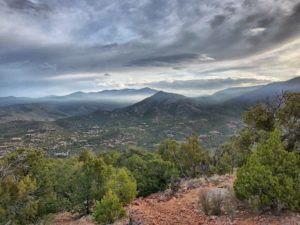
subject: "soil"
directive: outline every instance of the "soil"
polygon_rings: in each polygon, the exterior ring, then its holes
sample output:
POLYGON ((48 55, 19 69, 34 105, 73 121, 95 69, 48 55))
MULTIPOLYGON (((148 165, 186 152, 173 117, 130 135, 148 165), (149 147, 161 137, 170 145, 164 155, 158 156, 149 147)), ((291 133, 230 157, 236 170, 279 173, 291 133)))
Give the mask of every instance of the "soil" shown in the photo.
MULTIPOLYGON (((233 176, 226 175, 219 178, 218 182, 215 180, 207 180, 201 184, 191 185, 185 184, 181 189, 181 191, 173 195, 167 192, 153 194, 145 198, 137 198, 127 209, 129 219, 115 223, 115 225, 122 225, 129 224, 129 220, 131 221, 131 225, 300 225, 300 213, 284 212, 278 216, 271 213, 256 214, 246 209, 235 209, 235 211, 226 215, 216 216, 206 216, 201 210, 198 201, 199 193, 204 190, 209 191, 217 188, 220 189, 232 186, 234 180, 233 176)), ((90 217, 84 217, 76 220, 70 213, 63 213, 56 216, 55 221, 56 221, 55 225, 93 225, 90 217)))

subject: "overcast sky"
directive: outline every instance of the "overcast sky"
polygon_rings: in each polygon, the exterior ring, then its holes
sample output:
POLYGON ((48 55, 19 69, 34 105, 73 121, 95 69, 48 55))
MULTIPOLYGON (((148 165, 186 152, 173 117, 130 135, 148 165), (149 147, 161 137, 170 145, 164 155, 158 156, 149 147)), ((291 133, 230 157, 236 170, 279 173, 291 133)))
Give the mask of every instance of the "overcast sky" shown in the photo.
POLYGON ((100 0, 0 0, 0 96, 14 95, 19 96, 41 96, 53 94, 61 95, 75 91, 94 91, 110 89, 150 87, 189 95, 208 94, 218 90, 234 86, 244 86, 262 84, 273 81, 284 80, 300 75, 300 0, 100 0))

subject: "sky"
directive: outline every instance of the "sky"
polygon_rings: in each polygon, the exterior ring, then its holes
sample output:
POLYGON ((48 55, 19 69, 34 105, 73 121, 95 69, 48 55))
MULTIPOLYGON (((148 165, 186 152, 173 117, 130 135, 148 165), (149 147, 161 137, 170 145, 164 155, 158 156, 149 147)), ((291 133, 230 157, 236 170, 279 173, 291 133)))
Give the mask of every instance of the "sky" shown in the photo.
POLYGON ((98 91, 106 89, 137 88, 148 87, 193 96, 212 93, 218 90, 238 86, 260 85, 276 81, 286 80, 300 75, 300 0, 100 0, 0 0, 0 96, 29 96, 62 95, 77 91, 98 91))

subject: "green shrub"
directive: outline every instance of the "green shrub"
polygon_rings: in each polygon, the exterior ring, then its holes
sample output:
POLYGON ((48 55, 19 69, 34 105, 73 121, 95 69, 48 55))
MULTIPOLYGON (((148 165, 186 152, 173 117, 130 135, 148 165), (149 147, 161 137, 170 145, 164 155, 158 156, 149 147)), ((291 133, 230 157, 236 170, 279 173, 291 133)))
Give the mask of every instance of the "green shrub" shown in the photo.
POLYGON ((280 140, 280 134, 278 130, 274 130, 267 141, 260 143, 256 150, 251 155, 247 161, 248 162, 237 171, 237 178, 234 184, 234 190, 238 198, 242 200, 248 200, 252 207, 258 210, 266 208, 276 209, 279 213, 283 208, 295 210, 300 210, 300 200, 299 196, 300 188, 299 184, 300 180, 300 170, 299 157, 294 153, 284 150, 283 146, 280 140))
POLYGON ((226 151, 221 157, 218 164, 216 166, 216 170, 217 174, 222 175, 229 173, 233 172, 232 171, 232 165, 230 157, 228 153, 226 151))
POLYGON ((110 190, 104 195, 104 196, 102 200, 101 201, 97 201, 94 213, 93 214, 93 219, 96 223, 101 224, 110 224, 119 219, 123 218, 126 214, 124 209, 117 195, 115 194, 110 190))
POLYGON ((159 154, 147 151, 139 150, 130 150, 124 153, 123 158, 120 164, 128 169, 133 175, 137 183, 138 194, 141 196, 146 196, 153 193, 164 190, 167 188, 171 181, 172 176, 174 178, 178 177, 178 172, 173 162, 168 161, 164 161, 159 154))
POLYGON ((187 142, 180 145, 174 140, 166 140, 161 143, 159 147, 158 152, 161 156, 163 160, 173 162, 182 177, 192 177, 194 178, 199 175, 208 175, 209 171, 210 163, 211 159, 208 151, 202 147, 198 141, 198 137, 190 137, 185 141, 187 142))
POLYGON ((116 193, 120 201, 123 205, 126 205, 132 202, 135 198, 137 194, 137 187, 136 182, 127 169, 123 168, 116 170, 115 174, 111 174, 111 177, 109 181, 108 180, 107 188, 112 190, 115 194, 116 193))

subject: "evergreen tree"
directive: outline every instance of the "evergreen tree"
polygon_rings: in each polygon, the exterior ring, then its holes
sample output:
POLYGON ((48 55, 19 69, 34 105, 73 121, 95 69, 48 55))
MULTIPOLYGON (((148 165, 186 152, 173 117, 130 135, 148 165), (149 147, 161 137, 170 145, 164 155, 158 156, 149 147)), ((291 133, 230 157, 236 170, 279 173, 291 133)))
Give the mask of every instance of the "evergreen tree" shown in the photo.
POLYGON ((251 155, 247 161, 248 162, 237 171, 237 178, 234 184, 234 188, 237 198, 249 200, 252 206, 258 209, 262 209, 268 207, 275 209, 279 212, 284 208, 296 210, 300 210, 300 200, 299 196, 300 188, 299 184, 300 180, 300 160, 296 153, 286 151, 283 146, 280 139, 280 131, 274 130, 267 141, 260 143, 256 150, 251 155))
POLYGON ((73 178, 74 192, 72 196, 73 201, 76 206, 77 211, 83 211, 87 214, 91 214, 91 208, 96 200, 100 200, 103 196, 106 183, 113 168, 107 167, 103 160, 100 158, 95 157, 87 151, 84 151, 79 157, 74 171, 73 178))
POLYGON ((121 202, 120 202, 118 197, 116 193, 115 195, 111 190, 107 190, 109 191, 106 193, 101 201, 97 201, 94 213, 93 214, 93 220, 99 224, 111 224, 118 219, 122 219, 125 215, 125 211, 122 206, 121 202))
POLYGON ((132 202, 135 198, 137 194, 137 187, 136 182, 127 169, 123 168, 119 169, 116 169, 114 173, 110 175, 110 180, 108 181, 107 188, 113 191, 118 197, 121 203, 121 204, 126 205, 132 202))
POLYGON ((200 145, 196 137, 191 137, 187 139, 187 143, 182 144, 179 155, 180 156, 180 160, 182 161, 185 174, 191 177, 195 177, 198 175, 204 175, 208 174, 209 170, 210 162, 210 157, 208 151, 204 150, 200 145))
POLYGON ((216 166, 216 171, 219 175, 223 175, 227 173, 232 173, 233 171, 232 162, 230 157, 228 153, 229 152, 224 152, 216 166))
POLYGON ((1 160, 2 169, 0 182, 0 197, 1 201, 0 212, 5 215, 3 218, 6 222, 10 222, 14 224, 25 224, 32 223, 51 212, 56 212, 56 194, 53 189, 54 185, 50 166, 48 162, 45 158, 41 150, 20 149, 15 152, 8 155, 1 160))

